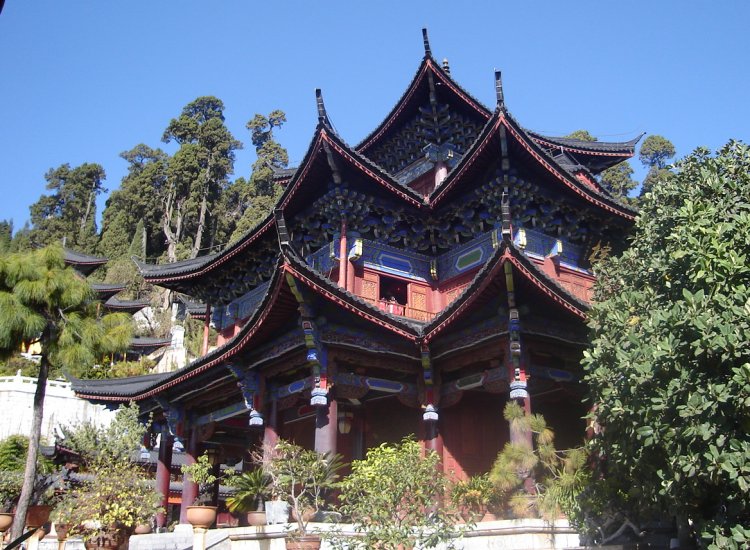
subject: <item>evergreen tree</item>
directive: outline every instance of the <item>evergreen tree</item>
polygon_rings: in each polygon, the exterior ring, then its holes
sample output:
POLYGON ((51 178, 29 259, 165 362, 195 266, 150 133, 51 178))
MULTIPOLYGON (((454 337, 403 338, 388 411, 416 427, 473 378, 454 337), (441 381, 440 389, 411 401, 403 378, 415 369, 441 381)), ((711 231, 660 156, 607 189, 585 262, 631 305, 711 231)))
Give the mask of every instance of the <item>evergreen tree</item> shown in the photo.
POLYGON ((593 142, 598 141, 596 137, 595 137, 586 130, 584 129, 579 129, 569 134, 565 137, 573 139, 576 139, 584 141, 593 142))
POLYGON ((252 172, 249 182, 240 177, 229 190, 233 201, 229 203, 239 207, 228 212, 236 217, 237 221, 230 240, 235 241, 265 218, 275 205, 283 189, 274 183, 275 170, 286 168, 289 162, 287 150, 274 139, 274 128, 280 128, 286 121, 286 114, 280 110, 275 110, 267 116, 257 114, 245 125, 251 131, 251 141, 256 150, 257 158, 252 167, 252 172))
MULTIPOLYGON (((115 260, 128 255, 128 248, 140 223, 146 234, 146 248, 151 256, 160 256, 165 249, 161 225, 163 209, 161 194, 167 184, 168 155, 159 149, 153 149, 142 143, 130 150, 119 155, 128 162, 128 174, 123 178, 120 188, 112 192, 106 203, 102 218, 102 233, 97 252, 109 258, 115 260)), ((136 255, 145 260, 145 253, 136 255)))
POLYGON ((0 254, 6 253, 10 250, 13 234, 13 222, 9 220, 2 220, 0 223, 0 254))
POLYGON ((673 174, 667 169, 666 164, 667 160, 673 158, 675 154, 675 149, 673 144, 667 139, 659 135, 647 136, 642 145, 639 154, 639 158, 644 166, 648 167, 649 171, 641 186, 639 197, 643 197, 647 193, 651 191, 657 186, 669 180, 673 174))
POLYGON ((205 234, 211 225, 211 214, 228 182, 227 178, 233 171, 234 151, 241 148, 242 144, 234 138, 224 124, 223 103, 215 97, 205 96, 198 98, 184 107, 180 116, 170 122, 162 138, 165 142, 175 141, 181 146, 169 162, 168 183, 162 196, 164 203, 162 227, 168 243, 168 257, 170 261, 177 261, 178 245, 189 246, 188 256, 195 259, 205 247, 205 234), (183 237, 189 237, 190 244, 183 241, 183 237))
POLYGON ((67 246, 83 252, 93 252, 97 242, 96 213, 96 197, 107 190, 102 186, 105 175, 104 169, 98 164, 86 163, 72 169, 68 163, 46 172, 47 189, 54 193, 47 195, 42 195, 39 200, 30 207, 32 227, 30 238, 33 246, 43 246, 64 240, 67 246))
POLYGON ((637 187, 637 181, 632 179, 633 169, 627 161, 623 161, 601 172, 600 177, 600 182, 605 189, 615 196, 622 199, 626 199, 629 192, 637 187))
POLYGON ((41 348, 40 368, 33 403, 32 425, 22 491, 16 511, 16 520, 13 527, 13 538, 17 538, 22 530, 37 471, 37 463, 46 384, 51 366, 66 368, 75 373, 112 353, 123 351, 130 341, 132 332, 131 318, 125 314, 110 314, 99 318, 97 305, 89 283, 70 268, 65 266, 63 250, 58 244, 30 252, 0 255, 0 352, 6 356, 17 353, 23 342, 39 341, 41 348))
MULTIPOLYGON (((637 182, 632 179, 633 169, 626 160, 601 172, 599 178, 603 187, 613 195, 621 199, 627 199, 628 193, 637 186, 637 182)), ((591 142, 599 141, 592 135, 586 130, 581 129, 573 132, 565 137, 591 142)))

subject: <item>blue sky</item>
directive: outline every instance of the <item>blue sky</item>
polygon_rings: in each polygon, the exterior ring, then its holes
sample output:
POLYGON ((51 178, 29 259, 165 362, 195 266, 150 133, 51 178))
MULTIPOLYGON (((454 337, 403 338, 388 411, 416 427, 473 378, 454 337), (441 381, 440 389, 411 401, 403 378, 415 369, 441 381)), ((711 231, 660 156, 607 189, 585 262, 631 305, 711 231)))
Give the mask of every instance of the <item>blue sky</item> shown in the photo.
MULTIPOLYGON (((644 132, 662 134, 674 142, 680 157, 701 145, 716 149, 732 138, 750 141, 750 2, 740 1, 498 1, 455 2, 431 1, 296 1, 278 2, 173 0, 113 2, 107 1, 7 0, 0 18, 0 218, 12 218, 17 229, 28 219, 28 206, 44 192, 44 172, 63 163, 97 162, 105 167, 108 189, 116 189, 127 167, 118 154, 142 142, 158 147, 163 130, 188 102, 202 95, 214 95, 225 101, 227 126, 247 147, 236 155, 235 176, 248 176, 254 156, 245 124, 255 113, 283 109, 289 122, 276 134, 295 162, 303 158, 316 122, 314 88, 322 88, 330 119, 344 139, 354 146, 385 117, 410 81, 423 55, 421 27, 428 27, 434 57, 449 59, 453 77, 483 103, 494 105, 493 69, 502 69, 507 106, 523 126, 557 136, 583 127, 604 140, 625 140, 644 132)), ((636 158, 632 163, 640 178, 644 175, 636 158)))

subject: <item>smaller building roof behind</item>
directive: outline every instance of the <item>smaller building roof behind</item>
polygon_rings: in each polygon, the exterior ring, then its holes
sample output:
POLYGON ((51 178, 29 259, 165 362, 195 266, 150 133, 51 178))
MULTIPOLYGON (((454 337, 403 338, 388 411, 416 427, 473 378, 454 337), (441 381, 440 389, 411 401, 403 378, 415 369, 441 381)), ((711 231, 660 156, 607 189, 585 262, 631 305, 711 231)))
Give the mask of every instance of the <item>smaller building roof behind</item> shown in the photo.
POLYGON ((79 252, 66 248, 64 248, 64 260, 66 264, 73 267, 86 276, 88 276, 100 266, 107 263, 108 259, 105 257, 99 257, 79 252))

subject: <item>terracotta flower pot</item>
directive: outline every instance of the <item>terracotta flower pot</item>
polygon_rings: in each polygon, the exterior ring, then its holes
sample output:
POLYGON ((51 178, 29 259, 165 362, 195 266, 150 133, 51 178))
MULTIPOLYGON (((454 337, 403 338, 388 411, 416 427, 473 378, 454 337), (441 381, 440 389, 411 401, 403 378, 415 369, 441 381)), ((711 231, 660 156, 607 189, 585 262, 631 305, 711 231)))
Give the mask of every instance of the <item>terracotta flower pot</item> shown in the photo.
POLYGON ((267 521, 266 512, 264 511, 250 511, 246 513, 246 518, 248 525, 253 526, 257 526, 266 525, 267 521))
POLYGON ((48 505, 34 505, 29 507, 26 516, 26 527, 30 529, 38 529, 48 522, 52 507, 48 505))
POLYGON ((321 543, 320 537, 308 535, 309 536, 295 537, 294 539, 286 538, 286 546, 287 550, 319 550, 321 543))
POLYGON ((67 538, 70 525, 63 523, 55 523, 55 528, 57 540, 61 542, 66 540, 67 538))
POLYGON ((11 526, 13 522, 14 517, 14 513, 0 513, 0 533, 7 531, 11 526))
POLYGON ((152 532, 152 528, 150 524, 148 523, 144 523, 146 524, 140 524, 136 526, 134 530, 134 534, 138 535, 143 534, 148 534, 152 532))
POLYGON ((196 527, 208 529, 215 522, 217 513, 217 507, 213 506, 187 506, 187 521, 194 527, 196 527))
POLYGON ((85 550, 127 550, 129 543, 129 536, 124 532, 119 530, 109 533, 105 533, 84 542, 85 550))

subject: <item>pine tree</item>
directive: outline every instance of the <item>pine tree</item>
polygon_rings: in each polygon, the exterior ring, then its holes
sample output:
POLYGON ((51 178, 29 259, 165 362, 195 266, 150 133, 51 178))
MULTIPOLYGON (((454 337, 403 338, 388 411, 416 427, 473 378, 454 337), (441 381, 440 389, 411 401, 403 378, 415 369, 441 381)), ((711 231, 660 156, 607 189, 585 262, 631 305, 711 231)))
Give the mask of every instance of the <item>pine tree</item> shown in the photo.
POLYGON ((98 164, 85 163, 72 169, 68 163, 48 171, 45 175, 48 190, 53 192, 49 195, 42 195, 39 200, 30 207, 32 227, 30 238, 33 246, 44 246, 65 240, 66 246, 85 252, 93 252, 97 243, 96 212, 96 197, 107 190, 102 186, 105 175, 104 169, 98 164))
POLYGON ((41 345, 40 369, 33 404, 32 425, 22 491, 16 511, 16 520, 13 527, 13 538, 17 538, 24 526, 24 521, 37 471, 37 463, 46 384, 51 366, 68 369, 74 373, 97 362, 107 355, 124 350, 130 341, 132 333, 131 318, 125 314, 111 314, 99 317, 94 295, 88 282, 65 264, 63 250, 59 244, 30 252, 0 255, 0 353, 7 356, 17 353, 23 342, 38 341, 41 345))
POLYGON ((162 195, 164 203, 162 227, 168 243, 168 259, 176 262, 179 245, 189 247, 188 257, 195 258, 204 250, 205 241, 204 237, 211 225, 211 214, 228 182, 227 178, 233 171, 234 151, 242 147, 225 126, 223 112, 224 106, 220 99, 210 96, 198 98, 184 107, 180 116, 170 122, 162 137, 165 142, 175 141, 181 146, 169 162, 168 183, 162 195))
POLYGON ((234 210, 229 211, 238 220, 229 240, 235 241, 265 218, 275 205, 284 189, 274 183, 275 170, 286 168, 289 160, 287 151, 275 140, 273 132, 275 128, 280 128, 286 121, 285 112, 276 109, 267 116, 257 114, 245 125, 251 132, 251 141, 256 150, 257 158, 252 167, 252 173, 249 181, 239 178, 228 191, 235 197, 229 204, 237 205, 234 210))

